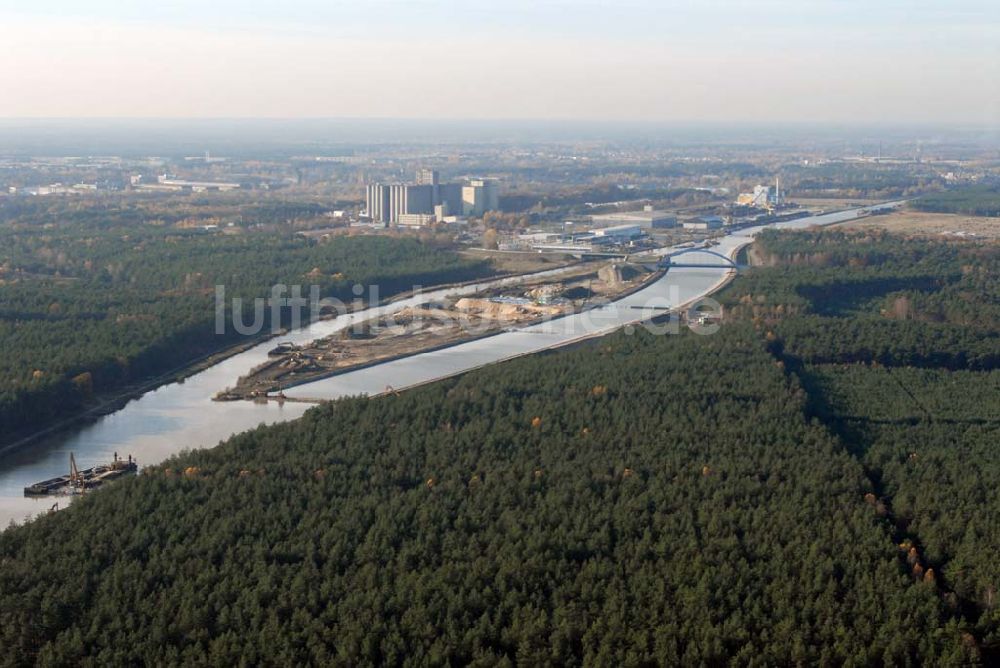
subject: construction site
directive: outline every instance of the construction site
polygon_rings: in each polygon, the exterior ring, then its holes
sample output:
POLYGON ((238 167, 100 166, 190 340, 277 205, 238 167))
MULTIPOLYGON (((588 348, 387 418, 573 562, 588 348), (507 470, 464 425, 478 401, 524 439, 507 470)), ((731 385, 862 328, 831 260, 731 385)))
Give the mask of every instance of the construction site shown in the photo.
POLYGON ((575 271, 520 284, 487 290, 473 295, 451 297, 406 308, 374 318, 357 322, 335 334, 301 346, 280 342, 269 353, 269 359, 238 379, 235 387, 219 392, 214 399, 220 401, 282 399, 283 389, 398 358, 447 347, 570 314, 622 297, 644 286, 662 272, 645 265, 620 261, 583 263, 575 271))

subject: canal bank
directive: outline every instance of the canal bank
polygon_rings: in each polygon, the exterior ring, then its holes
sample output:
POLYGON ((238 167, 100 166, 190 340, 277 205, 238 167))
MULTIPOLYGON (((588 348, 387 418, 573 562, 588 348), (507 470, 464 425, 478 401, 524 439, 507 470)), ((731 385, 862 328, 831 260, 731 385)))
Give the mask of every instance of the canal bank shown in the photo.
MULTIPOLYGON (((111 460, 115 452, 131 453, 144 465, 156 464, 186 449, 210 447, 234 434, 257 426, 299 418, 311 405, 299 402, 212 402, 212 397, 249 369, 264 362, 273 343, 266 342, 233 356, 180 382, 165 385, 128 402, 126 406, 87 425, 41 439, 33 448, 8 454, 0 464, 0 527, 47 510, 50 505, 23 497, 24 486, 65 473, 70 451, 84 465, 111 460)), ((329 399, 358 394, 374 395, 385 391, 386 386, 411 387, 511 358, 565 345, 581 338, 599 336, 716 291, 731 269, 721 263, 718 269, 672 269, 652 285, 607 306, 511 332, 354 371, 296 388, 303 397, 329 399)), ((308 343, 377 313, 374 309, 329 321, 320 321, 282 338, 293 343, 308 343)), ((780 229, 796 229, 842 222, 859 217, 859 209, 778 224, 780 229)), ((721 238, 714 250, 724 253, 748 243, 762 227, 740 230, 721 238)), ((377 309, 398 308, 450 292, 442 289, 377 309)))

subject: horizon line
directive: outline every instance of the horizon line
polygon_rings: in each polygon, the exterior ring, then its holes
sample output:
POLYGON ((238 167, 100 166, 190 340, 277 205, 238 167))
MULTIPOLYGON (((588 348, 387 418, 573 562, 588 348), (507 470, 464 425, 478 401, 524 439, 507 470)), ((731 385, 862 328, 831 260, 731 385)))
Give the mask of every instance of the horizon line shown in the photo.
POLYGON ((0 122, 56 122, 133 121, 174 122, 239 121, 309 122, 406 122, 439 123, 459 122, 470 123, 557 123, 590 124, 667 125, 711 126, 742 125, 774 125, 783 124, 805 126, 905 126, 972 127, 992 128, 1000 127, 1000 121, 988 122, 973 120, 914 120, 910 119, 890 120, 785 119, 781 118, 767 119, 724 120, 720 119, 661 119, 546 117, 484 117, 382 116, 231 116, 225 115, 209 116, 9 116, 0 114, 0 122))

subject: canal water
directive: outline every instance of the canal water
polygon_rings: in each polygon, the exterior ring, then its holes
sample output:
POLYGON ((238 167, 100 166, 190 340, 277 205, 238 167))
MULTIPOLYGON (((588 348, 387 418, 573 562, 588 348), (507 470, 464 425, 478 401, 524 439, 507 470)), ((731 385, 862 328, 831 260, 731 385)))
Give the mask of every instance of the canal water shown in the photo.
MULTIPOLYGON (((212 446, 234 434, 257 426, 298 418, 312 406, 305 403, 212 402, 211 398, 253 367, 264 362, 275 341, 269 341, 229 358, 180 382, 164 385, 133 400, 119 410, 89 423, 48 437, 0 457, 0 529, 12 521, 21 522, 59 502, 62 507, 68 498, 24 498, 22 489, 31 483, 66 473, 71 451, 82 468, 110 461, 116 452, 121 456, 133 455, 141 465, 155 464, 183 450, 212 446)), ((648 286, 617 302, 540 324, 350 372, 287 390, 290 397, 329 399, 358 394, 372 394, 428 382, 484 365, 611 331, 708 294, 718 286, 730 272, 723 259, 704 253, 690 253, 680 259, 719 267, 675 268, 648 286)), ((454 294, 470 294, 492 285, 514 284, 517 280, 504 279, 456 288, 433 290, 390 304, 311 324, 279 340, 302 344, 331 334, 358 321, 454 294)), ((856 210, 777 224, 784 229, 847 221, 858 216, 856 210)), ((748 242, 760 228, 748 228, 725 236, 713 250, 725 255, 748 242)), ((560 273, 555 269, 538 275, 560 273)))

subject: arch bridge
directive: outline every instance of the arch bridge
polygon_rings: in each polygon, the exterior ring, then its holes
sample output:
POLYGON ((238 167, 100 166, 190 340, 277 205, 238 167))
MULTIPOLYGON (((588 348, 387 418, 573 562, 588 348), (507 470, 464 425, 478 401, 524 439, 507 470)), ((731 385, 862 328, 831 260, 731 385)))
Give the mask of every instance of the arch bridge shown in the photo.
POLYGON ((729 257, 711 249, 707 248, 689 248, 674 252, 664 256, 659 263, 660 268, 664 269, 675 268, 719 268, 738 269, 745 268, 747 265, 740 265, 735 262, 729 257), (688 261, 684 259, 677 260, 680 256, 694 254, 710 255, 723 261, 722 263, 705 261, 700 262, 696 261, 688 261))

